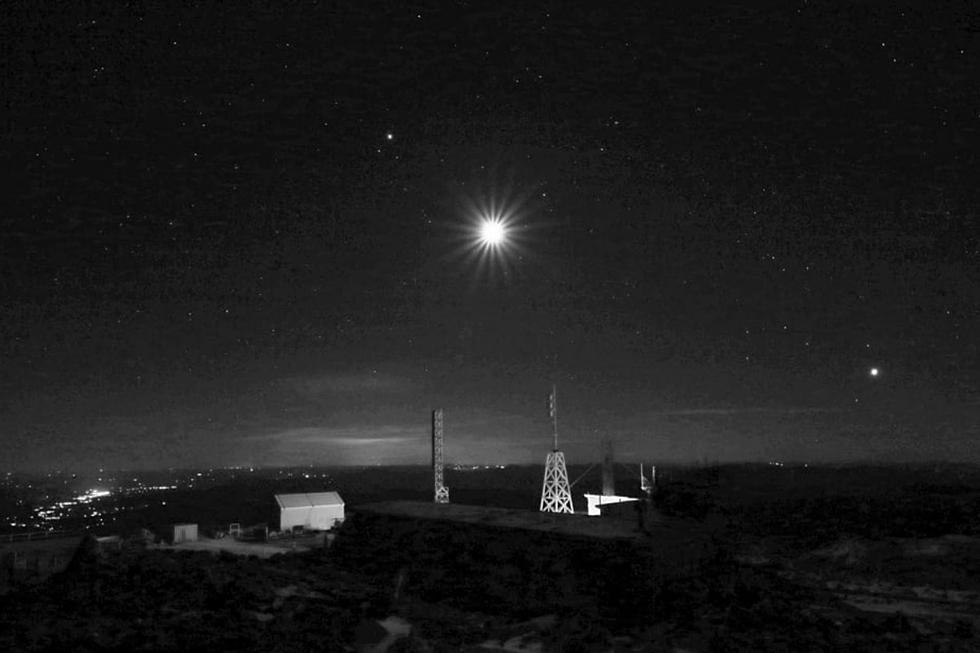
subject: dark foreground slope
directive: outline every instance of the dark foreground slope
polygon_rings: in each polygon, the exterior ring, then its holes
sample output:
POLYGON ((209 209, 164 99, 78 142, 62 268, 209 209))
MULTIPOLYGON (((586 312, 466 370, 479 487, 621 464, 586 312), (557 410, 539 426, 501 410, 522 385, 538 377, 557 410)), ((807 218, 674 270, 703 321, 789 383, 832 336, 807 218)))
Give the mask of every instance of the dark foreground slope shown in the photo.
MULTIPOLYGON (((549 650, 749 650, 980 651, 980 471, 956 468, 784 468, 735 466, 718 468, 661 469, 657 502, 677 529, 704 533, 702 553, 694 556, 678 533, 641 535, 631 526, 596 531, 620 534, 615 537, 570 537, 568 532, 505 527, 544 519, 533 512, 523 519, 511 508, 457 509, 471 524, 424 518, 424 510, 407 519, 382 519, 352 500, 348 520, 329 549, 266 559, 137 548, 80 555, 65 572, 0 598, 0 650, 117 651, 179 651, 203 647, 213 651, 340 650, 353 644, 366 621, 395 615, 411 624, 411 636, 399 643, 401 650, 457 651, 486 641, 525 637, 549 650)), ((533 506, 540 470, 508 470, 453 475, 454 497, 500 501, 499 487, 510 487, 516 503, 533 506)), ((344 495, 370 501, 411 496, 426 478, 399 472, 383 476, 374 471, 357 485, 355 475, 335 479, 344 495)), ((223 495, 247 502, 272 490, 261 483, 251 493, 225 491, 223 495)), ((200 494, 187 500, 199 504, 212 494, 200 494)))
POLYGON ((48 583, 0 598, 0 650, 123 651, 262 651, 351 650, 366 621, 396 615, 410 624, 413 632, 394 651, 455 651, 517 636, 542 643, 544 650, 898 650, 975 651, 977 643, 968 625, 925 633, 900 614, 862 612, 817 585, 787 576, 778 566, 741 561, 722 530, 710 553, 695 565, 664 572, 624 540, 565 539, 541 532, 468 528, 444 522, 386 524, 354 512, 331 549, 267 559, 133 548, 99 555, 90 550, 48 583))

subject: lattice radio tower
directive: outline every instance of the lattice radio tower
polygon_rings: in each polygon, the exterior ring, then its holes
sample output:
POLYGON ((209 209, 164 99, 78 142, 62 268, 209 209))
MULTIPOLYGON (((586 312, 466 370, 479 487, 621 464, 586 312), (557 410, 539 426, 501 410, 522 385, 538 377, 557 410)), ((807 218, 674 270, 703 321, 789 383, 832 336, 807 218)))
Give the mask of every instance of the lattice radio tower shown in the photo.
POLYGON ((556 389, 553 385, 552 392, 549 397, 549 413, 552 421, 553 431, 553 450, 547 455, 540 507, 540 512, 574 513, 564 454, 558 447, 557 412, 557 402, 556 389))
POLYGON ((443 409, 435 409, 432 413, 432 462, 434 482, 434 503, 449 503, 449 490, 444 484, 444 472, 443 449, 444 436, 443 429, 443 409))

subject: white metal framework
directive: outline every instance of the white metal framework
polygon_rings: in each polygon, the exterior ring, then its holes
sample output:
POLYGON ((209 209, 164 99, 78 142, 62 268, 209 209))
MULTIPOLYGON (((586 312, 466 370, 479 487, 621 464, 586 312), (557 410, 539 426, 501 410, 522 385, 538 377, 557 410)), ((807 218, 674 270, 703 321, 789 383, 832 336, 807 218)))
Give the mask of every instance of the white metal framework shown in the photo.
POLYGON ((432 462, 434 482, 434 503, 449 503, 449 489, 444 484, 444 471, 443 448, 444 439, 443 426, 443 409, 435 409, 432 414, 432 462))
POLYGON ((574 513, 565 460, 563 452, 557 450, 550 452, 547 456, 540 507, 540 512, 574 513))
POLYGON ((547 455, 540 506, 540 512, 574 513, 569 481, 563 452, 558 449, 557 420, 557 404, 556 389, 553 385, 552 393, 549 397, 549 414, 552 420, 553 432, 553 450, 547 455))

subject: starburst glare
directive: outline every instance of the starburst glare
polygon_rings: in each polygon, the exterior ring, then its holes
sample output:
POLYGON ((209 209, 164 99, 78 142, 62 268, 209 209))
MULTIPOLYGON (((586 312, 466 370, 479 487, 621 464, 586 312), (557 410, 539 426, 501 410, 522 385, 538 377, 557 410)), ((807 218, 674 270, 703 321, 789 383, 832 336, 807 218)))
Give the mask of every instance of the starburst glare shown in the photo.
POLYGON ((507 236, 507 229, 503 222, 497 217, 489 217, 484 219, 480 226, 479 236, 482 245, 487 248, 494 248, 500 246, 505 243, 507 236))
POLYGON ((528 212, 523 200, 507 194, 503 199, 491 195, 490 199, 477 200, 463 197, 461 218, 456 227, 460 246, 449 255, 453 258, 459 257, 475 268, 474 282, 481 280, 499 281, 508 278, 517 271, 528 253, 526 249, 528 212))

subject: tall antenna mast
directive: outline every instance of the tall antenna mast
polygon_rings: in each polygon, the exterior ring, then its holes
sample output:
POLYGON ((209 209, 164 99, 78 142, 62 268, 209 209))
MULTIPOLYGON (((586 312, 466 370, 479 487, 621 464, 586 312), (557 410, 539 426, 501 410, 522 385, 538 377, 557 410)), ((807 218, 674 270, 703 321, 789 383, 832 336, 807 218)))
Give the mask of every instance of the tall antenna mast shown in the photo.
POLYGON ((435 409, 432 413, 432 463, 434 483, 434 503, 449 503, 449 490, 444 484, 444 470, 443 447, 444 442, 443 423, 443 409, 435 409))
POLYGON ((556 386, 553 384, 552 392, 549 399, 549 411, 552 419, 553 433, 553 451, 558 451, 558 436, 557 417, 558 413, 557 404, 557 397, 556 386))
POLYGON ((563 452, 558 449, 557 416, 557 399, 556 388, 554 384, 548 401, 549 415, 552 421, 553 433, 553 450, 547 455, 540 507, 540 512, 574 513, 566 465, 563 452))

